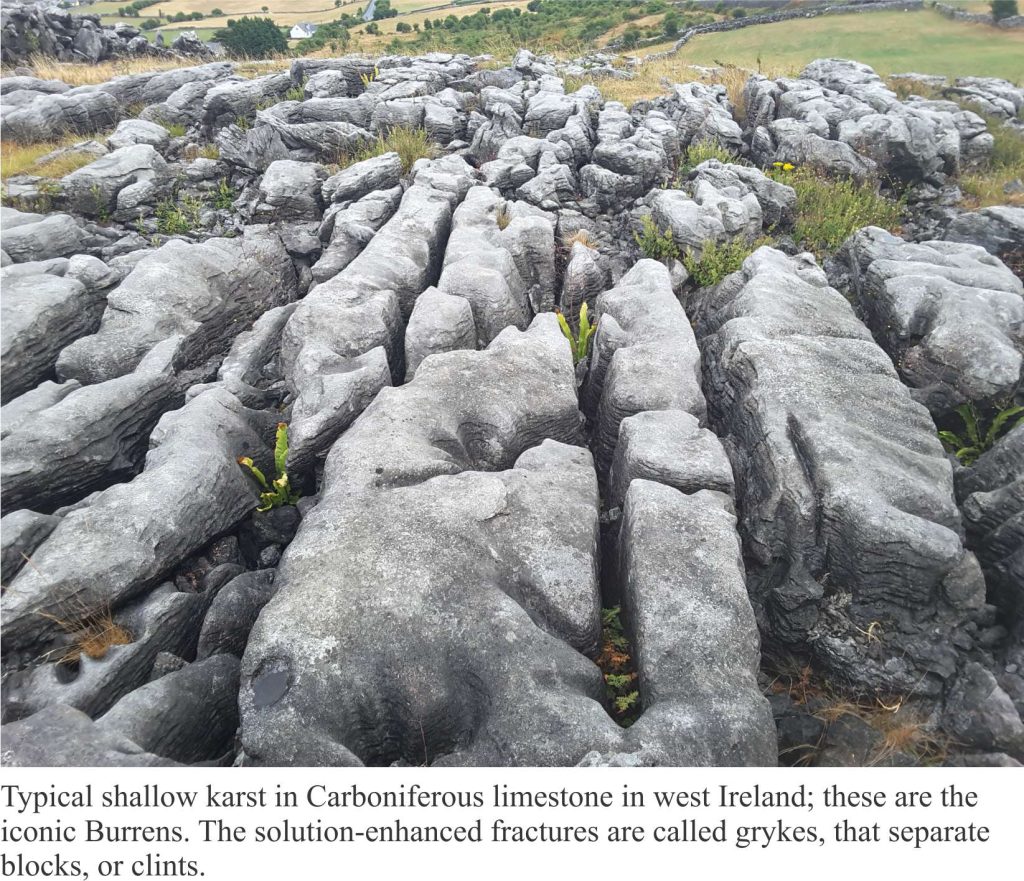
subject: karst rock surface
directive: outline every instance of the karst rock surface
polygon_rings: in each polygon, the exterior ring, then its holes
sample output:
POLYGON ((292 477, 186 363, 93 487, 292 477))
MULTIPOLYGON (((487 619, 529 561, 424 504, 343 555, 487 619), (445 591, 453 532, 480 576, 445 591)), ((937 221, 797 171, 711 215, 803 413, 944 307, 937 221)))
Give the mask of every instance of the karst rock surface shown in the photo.
MULTIPOLYGON (((19 71, 0 79, 4 145, 50 150, 5 179, 0 213, 2 654, 3 765, 583 765, 917 764, 937 757, 892 749, 868 719, 832 716, 812 692, 878 696, 914 715, 951 764, 1013 765, 1024 760, 1024 424, 1018 424, 1024 351, 1024 219, 1007 180, 1007 205, 962 206, 963 175, 987 169, 997 135, 1018 136, 1024 89, 990 77, 881 76, 856 60, 816 59, 794 77, 748 76, 739 96, 714 69, 696 68, 631 106, 609 97, 637 72, 606 54, 565 63, 521 49, 507 65, 458 53, 295 59, 288 69, 209 61, 79 87, 19 71), (847 177, 898 198, 899 234, 870 225, 842 230, 840 246, 803 253, 801 175, 807 166, 824 188, 847 177), (984 436, 969 451, 944 448, 970 417, 984 436), (596 332, 580 344, 583 306, 596 332)), ((10 12, 4 4, 5 52, 23 53, 26 22, 55 57, 181 56, 200 47, 188 38, 160 50, 132 32, 61 12, 10 12)))

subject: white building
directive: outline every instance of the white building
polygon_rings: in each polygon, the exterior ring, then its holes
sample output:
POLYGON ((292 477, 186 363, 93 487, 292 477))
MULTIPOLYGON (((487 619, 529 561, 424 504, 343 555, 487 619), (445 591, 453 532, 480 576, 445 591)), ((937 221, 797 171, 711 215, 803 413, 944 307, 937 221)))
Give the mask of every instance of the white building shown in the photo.
POLYGON ((314 35, 318 28, 318 25, 308 22, 301 22, 294 25, 291 29, 290 34, 290 38, 294 40, 301 40, 306 39, 314 35))

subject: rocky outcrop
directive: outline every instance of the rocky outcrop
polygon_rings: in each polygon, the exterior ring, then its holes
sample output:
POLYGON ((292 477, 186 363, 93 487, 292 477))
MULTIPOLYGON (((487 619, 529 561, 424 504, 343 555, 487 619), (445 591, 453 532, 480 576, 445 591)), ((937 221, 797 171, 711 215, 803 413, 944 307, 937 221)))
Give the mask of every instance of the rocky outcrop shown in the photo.
POLYGON ((914 402, 885 355, 808 254, 794 259, 763 247, 745 261, 742 270, 706 292, 700 305, 698 327, 712 424, 726 440, 736 476, 751 594, 763 635, 782 645, 809 647, 821 663, 845 679, 878 689, 934 694, 957 667, 951 639, 964 639, 963 627, 984 601, 984 584, 976 558, 963 547, 950 467, 926 410, 914 402), (865 415, 851 422, 849 412, 865 415))
POLYGON ((234 336, 266 310, 294 300, 298 293, 294 269, 278 234, 255 226, 236 239, 212 239, 200 245, 174 240, 141 259, 129 276, 107 296, 107 307, 98 331, 65 348, 56 368, 61 379, 76 379, 90 384, 129 374, 158 343, 175 337, 177 341, 173 358, 176 369, 193 367, 226 350, 234 336))
POLYGON ((1024 349, 1024 285, 1001 261, 978 246, 936 241, 912 244, 873 226, 855 233, 842 247, 836 257, 845 267, 843 279, 880 345, 890 354, 904 382, 914 390, 914 396, 936 414, 943 414, 966 402, 977 403, 1008 399, 1020 383, 1024 349))

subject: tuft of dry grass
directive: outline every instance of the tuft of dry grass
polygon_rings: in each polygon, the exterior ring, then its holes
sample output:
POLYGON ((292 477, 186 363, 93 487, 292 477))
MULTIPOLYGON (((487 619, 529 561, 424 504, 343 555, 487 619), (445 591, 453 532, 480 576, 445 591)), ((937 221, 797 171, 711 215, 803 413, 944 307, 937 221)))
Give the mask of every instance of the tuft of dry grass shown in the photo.
POLYGON ((395 127, 385 134, 379 135, 355 153, 338 156, 335 165, 340 170, 358 162, 391 152, 398 152, 404 173, 408 173, 415 162, 422 158, 435 158, 439 151, 438 145, 430 141, 428 133, 422 128, 395 127))
POLYGON ((508 210, 507 205, 503 204, 498 210, 496 216, 496 223, 500 231, 506 229, 511 221, 511 216, 508 210))
MULTIPOLYGON (((942 764, 956 743, 912 706, 908 705, 911 694, 892 697, 849 692, 842 687, 819 676, 809 664, 801 664, 791 659, 779 666, 770 688, 773 693, 786 694, 795 705, 808 707, 813 716, 830 725, 845 716, 854 715, 869 725, 880 734, 879 743, 869 761, 870 765, 883 764, 899 753, 909 756, 922 765, 942 764)), ((807 762, 811 761, 813 751, 808 753, 807 762)), ((812 750, 820 745, 807 744, 812 750)))
POLYGON ((575 233, 563 237, 562 243, 567 250, 571 250, 574 244, 578 243, 592 250, 598 250, 598 246, 587 229, 578 229, 575 233))
POLYGON ((85 613, 75 619, 64 619, 43 612, 43 616, 53 621, 63 630, 70 635, 71 641, 58 659, 58 663, 74 666, 80 662, 83 656, 95 660, 105 657, 110 648, 114 646, 130 644, 133 640, 132 634, 113 619, 109 608, 101 611, 85 613))

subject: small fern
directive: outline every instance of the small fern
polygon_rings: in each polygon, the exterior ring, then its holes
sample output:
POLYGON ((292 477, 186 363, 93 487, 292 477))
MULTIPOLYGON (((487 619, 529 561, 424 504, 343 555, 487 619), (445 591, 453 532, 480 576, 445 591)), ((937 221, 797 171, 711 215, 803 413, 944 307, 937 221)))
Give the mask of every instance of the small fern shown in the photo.
POLYGON ((575 334, 561 311, 556 312, 559 324, 563 334, 569 342, 573 358, 573 363, 577 364, 587 356, 591 338, 596 330, 597 324, 591 325, 589 319, 588 306, 585 301, 581 306, 579 318, 579 333, 575 334))
POLYGON ((959 434, 948 430, 942 430, 937 433, 948 451, 953 453, 963 466, 970 466, 1003 435, 1024 421, 1024 407, 1013 405, 1001 409, 989 420, 979 414, 973 403, 958 406, 955 411, 959 416, 963 425, 963 433, 959 434))
POLYGON ((301 492, 291 489, 286 469, 286 463, 288 451, 288 431, 286 423, 282 422, 277 425, 274 459, 277 477, 269 483, 263 473, 254 463, 250 457, 238 457, 237 462, 247 469, 264 490, 260 495, 260 504, 256 510, 262 512, 286 505, 294 505, 301 496, 301 492))

